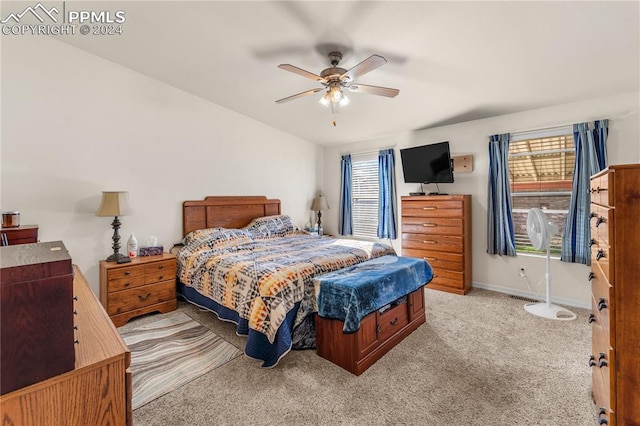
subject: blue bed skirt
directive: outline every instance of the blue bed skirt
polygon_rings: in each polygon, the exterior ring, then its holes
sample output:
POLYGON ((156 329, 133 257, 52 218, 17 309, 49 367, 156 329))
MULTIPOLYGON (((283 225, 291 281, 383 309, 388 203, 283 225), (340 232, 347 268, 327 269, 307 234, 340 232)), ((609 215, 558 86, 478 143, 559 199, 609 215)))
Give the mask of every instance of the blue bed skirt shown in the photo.
POLYGON ((284 321, 279 328, 275 337, 274 343, 270 343, 266 336, 256 331, 249 328, 247 319, 239 317, 238 313, 217 303, 212 300, 207 298, 199 293, 194 289, 178 282, 177 287, 178 293, 189 302, 196 305, 207 309, 215 313, 219 319, 237 324, 236 334, 247 337, 247 342, 244 351, 248 357, 263 361, 262 367, 268 368, 275 367, 281 358, 291 350, 292 346, 292 340, 293 326, 300 303, 296 304, 293 309, 289 311, 284 321))

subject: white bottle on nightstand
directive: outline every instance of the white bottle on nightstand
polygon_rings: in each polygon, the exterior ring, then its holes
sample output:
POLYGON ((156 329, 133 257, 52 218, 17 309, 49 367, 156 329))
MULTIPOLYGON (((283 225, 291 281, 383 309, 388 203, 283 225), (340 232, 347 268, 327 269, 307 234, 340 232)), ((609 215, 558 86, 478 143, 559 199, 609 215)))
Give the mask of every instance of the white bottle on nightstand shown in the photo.
POLYGON ((130 258, 134 258, 137 256, 138 244, 137 240, 132 232, 127 244, 128 251, 128 255, 130 258))

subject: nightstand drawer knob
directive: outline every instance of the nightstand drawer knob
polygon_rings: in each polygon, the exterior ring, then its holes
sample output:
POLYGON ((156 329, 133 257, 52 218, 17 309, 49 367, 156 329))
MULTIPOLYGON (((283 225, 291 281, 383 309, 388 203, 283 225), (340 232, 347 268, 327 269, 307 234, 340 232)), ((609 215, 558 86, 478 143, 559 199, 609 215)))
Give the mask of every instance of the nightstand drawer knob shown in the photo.
POLYGON ((163 275, 160 275, 158 278, 158 280, 163 280, 163 275))
POLYGON ((160 265, 158 269, 163 269, 164 267, 164 265, 160 265))
POLYGON ((147 293, 145 296, 139 295, 138 297, 140 301, 144 301, 148 300, 151 295, 151 293, 147 293))
POLYGON ((130 271, 126 271, 125 270, 124 275, 130 275, 130 271))

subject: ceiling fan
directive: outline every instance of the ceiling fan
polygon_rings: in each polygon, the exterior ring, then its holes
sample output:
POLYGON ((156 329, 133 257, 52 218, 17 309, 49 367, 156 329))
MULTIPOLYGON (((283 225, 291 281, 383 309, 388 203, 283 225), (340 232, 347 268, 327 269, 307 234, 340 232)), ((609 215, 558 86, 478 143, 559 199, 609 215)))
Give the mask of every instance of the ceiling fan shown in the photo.
POLYGON ((370 94, 394 98, 400 91, 396 89, 355 83, 355 79, 383 65, 387 62, 385 58, 375 54, 366 59, 348 70, 337 66, 343 57, 340 52, 335 51, 328 54, 331 66, 325 69, 318 75, 289 64, 280 64, 278 68, 292 72, 320 83, 323 87, 316 88, 277 100, 276 103, 284 103, 302 97, 326 90, 319 102, 325 106, 331 106, 332 112, 338 112, 340 107, 347 105, 350 101, 342 90, 347 90, 351 92, 370 94))

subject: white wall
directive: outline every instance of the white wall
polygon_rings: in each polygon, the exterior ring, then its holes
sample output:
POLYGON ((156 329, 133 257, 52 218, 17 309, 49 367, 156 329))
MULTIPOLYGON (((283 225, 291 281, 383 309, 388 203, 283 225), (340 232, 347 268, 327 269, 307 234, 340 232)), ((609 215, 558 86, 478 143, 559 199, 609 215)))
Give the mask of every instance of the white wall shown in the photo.
MULTIPOLYGON (((455 174, 455 184, 440 184, 441 192, 465 194, 472 194, 473 280, 475 286, 487 286, 516 294, 539 293, 544 295, 545 259, 538 256, 525 256, 509 257, 491 256, 486 253, 488 135, 531 130, 604 118, 610 118, 608 145, 609 164, 640 162, 639 93, 635 92, 611 97, 563 105, 402 134, 341 146, 326 148, 324 154, 324 187, 330 206, 337 206, 326 212, 324 217, 325 229, 329 232, 337 232, 340 179, 340 155, 394 146, 396 151, 396 179, 398 183, 398 208, 400 209, 400 197, 419 190, 419 184, 404 184, 399 149, 419 145, 444 141, 450 141, 452 155, 472 154, 474 158, 473 173, 455 174), (520 278, 517 271, 524 266, 528 275, 527 279, 520 278)), ((590 302, 590 288, 587 282, 588 266, 571 264, 554 260, 551 265, 553 277, 552 295, 558 301, 587 307, 590 302)), ((398 252, 402 249, 399 238, 393 242, 398 252)), ((432 187, 425 187, 425 191, 436 190, 432 187)))
POLYGON ((152 234, 168 249, 182 237, 181 203, 185 200, 201 199, 208 195, 264 195, 282 200, 283 213, 290 214, 300 226, 309 220, 311 201, 320 185, 322 152, 318 146, 47 37, 2 37, 1 210, 20 210, 22 224, 39 224, 41 241, 62 240, 96 292, 98 288, 98 261, 111 253, 111 218, 95 217, 103 190, 129 190, 133 215, 122 217, 122 247, 133 231, 141 244, 152 234))

